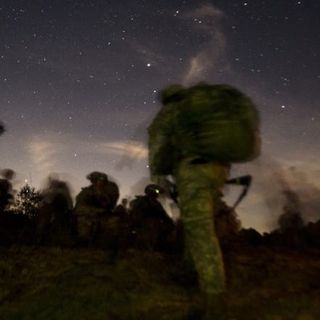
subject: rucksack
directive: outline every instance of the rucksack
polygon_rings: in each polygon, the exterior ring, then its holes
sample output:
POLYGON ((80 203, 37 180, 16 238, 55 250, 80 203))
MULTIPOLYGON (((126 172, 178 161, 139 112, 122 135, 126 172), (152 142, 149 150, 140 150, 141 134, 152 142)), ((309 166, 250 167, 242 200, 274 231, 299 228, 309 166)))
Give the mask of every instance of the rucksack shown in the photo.
POLYGON ((251 99, 236 89, 227 85, 208 85, 204 84, 191 87, 187 92, 184 98, 177 104, 178 112, 176 113, 175 130, 176 134, 173 143, 178 150, 179 157, 195 156, 203 159, 207 161, 218 161, 231 163, 240 162, 244 162, 252 160, 258 156, 260 152, 259 119, 258 113, 256 107, 251 99))
POLYGON ((260 153, 260 123, 257 109, 251 99, 233 87, 226 85, 217 85, 199 84, 189 88, 184 88, 180 86, 171 86, 164 90, 162 100, 164 105, 148 129, 149 135, 149 163, 151 174, 162 175, 169 175, 173 173, 175 167, 182 159, 189 158, 196 159, 203 163, 208 162, 217 162, 230 163, 245 162, 255 159, 260 153))

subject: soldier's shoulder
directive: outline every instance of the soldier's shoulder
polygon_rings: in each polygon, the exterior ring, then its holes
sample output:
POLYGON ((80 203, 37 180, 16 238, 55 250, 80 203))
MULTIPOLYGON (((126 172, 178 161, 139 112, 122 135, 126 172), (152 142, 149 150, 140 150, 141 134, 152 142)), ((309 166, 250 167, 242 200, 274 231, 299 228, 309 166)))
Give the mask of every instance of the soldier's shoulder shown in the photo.
POLYGON ((131 206, 133 204, 135 204, 141 201, 142 199, 143 201, 144 196, 140 195, 136 195, 134 199, 130 201, 131 206))
POLYGON ((81 188, 81 189, 78 195, 77 194, 77 198, 82 197, 84 196, 92 193, 92 187, 91 189, 89 185, 88 187, 85 187, 81 188))
POLYGON ((145 196, 140 195, 136 195, 135 197, 131 202, 138 200, 139 200, 145 196))
POLYGON ((93 189, 92 188, 91 186, 86 186, 88 187, 82 187, 80 192, 89 192, 93 189))
POLYGON ((108 186, 109 188, 114 190, 118 190, 119 188, 117 184, 118 183, 116 183, 112 181, 108 181, 108 186))

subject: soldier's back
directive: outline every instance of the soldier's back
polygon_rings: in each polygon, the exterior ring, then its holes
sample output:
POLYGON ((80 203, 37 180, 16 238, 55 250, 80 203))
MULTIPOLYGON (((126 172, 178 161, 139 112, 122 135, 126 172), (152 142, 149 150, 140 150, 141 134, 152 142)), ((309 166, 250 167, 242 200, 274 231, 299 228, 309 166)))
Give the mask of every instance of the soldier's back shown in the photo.
POLYGON ((112 181, 108 181, 106 188, 106 191, 107 197, 109 200, 109 209, 112 210, 114 209, 119 198, 119 189, 118 185, 114 182, 112 181))
POLYGON ((4 211, 7 206, 12 198, 12 196, 10 192, 12 188, 11 184, 8 180, 4 179, 0 179, 0 213, 4 211))

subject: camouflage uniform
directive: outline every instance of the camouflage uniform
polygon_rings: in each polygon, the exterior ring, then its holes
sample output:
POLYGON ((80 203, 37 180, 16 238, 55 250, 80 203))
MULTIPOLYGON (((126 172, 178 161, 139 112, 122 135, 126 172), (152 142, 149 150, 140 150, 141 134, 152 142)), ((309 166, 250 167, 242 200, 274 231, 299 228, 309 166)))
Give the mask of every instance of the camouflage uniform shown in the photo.
POLYGON ((222 188, 226 179, 230 162, 247 161, 259 154, 257 131, 258 115, 250 99, 243 95, 235 89, 226 85, 209 86, 203 83, 187 89, 179 85, 170 86, 162 92, 162 101, 164 105, 157 115, 148 129, 149 133, 149 165, 152 179, 157 183, 161 183, 161 176, 173 175, 176 180, 179 197, 179 203, 185 236, 185 242, 186 250, 190 255, 196 268, 201 289, 206 296, 217 295, 225 290, 225 277, 222 256, 212 217, 217 211, 222 188))
POLYGON ((100 205, 92 186, 89 186, 82 189, 76 198, 76 206, 74 212, 76 218, 77 230, 79 238, 86 241, 92 242, 97 233, 99 227, 99 223, 100 217, 105 212, 105 208, 100 205))
POLYGON ((106 174, 99 172, 93 172, 86 177, 93 183, 90 187, 83 188, 76 198, 76 204, 74 212, 76 218, 78 235, 80 239, 91 243, 96 239, 100 229, 105 232, 110 229, 114 230, 114 225, 118 224, 113 222, 114 219, 111 219, 111 214, 119 198, 119 190, 117 184, 109 180, 106 174))
POLYGON ((216 213, 219 201, 219 197, 227 175, 227 167, 218 163, 193 164, 193 158, 187 158, 180 162, 175 174, 179 196, 179 204, 181 211, 181 218, 184 228, 185 244, 187 252, 190 256, 198 274, 200 286, 203 292, 210 294, 219 293, 225 291, 225 276, 222 256, 218 239, 215 230, 214 222, 212 218, 212 212, 216 213))

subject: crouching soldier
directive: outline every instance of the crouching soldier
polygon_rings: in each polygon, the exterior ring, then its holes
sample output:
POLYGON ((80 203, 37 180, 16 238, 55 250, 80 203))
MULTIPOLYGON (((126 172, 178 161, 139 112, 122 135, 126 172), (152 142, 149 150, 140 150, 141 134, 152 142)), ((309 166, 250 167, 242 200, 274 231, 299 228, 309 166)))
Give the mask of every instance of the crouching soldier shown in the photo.
POLYGON ((44 244, 66 246, 72 245, 72 210, 73 204, 70 189, 66 182, 53 178, 49 178, 48 186, 41 194, 42 199, 40 203, 36 222, 37 244, 43 245, 44 244))
POLYGON ((104 173, 98 172, 92 172, 86 178, 91 182, 90 186, 83 188, 76 198, 76 203, 74 211, 76 222, 76 227, 80 243, 80 244, 91 245, 95 242, 101 229, 101 222, 104 216, 110 214, 114 208, 119 197, 119 192, 118 187, 115 183, 108 180, 108 176, 104 173))
POLYGON ((133 239, 134 246, 138 248, 143 249, 166 251, 171 248, 170 243, 173 242, 175 227, 173 222, 169 217, 159 201, 158 200, 159 195, 163 192, 162 188, 154 184, 151 184, 145 187, 145 195, 136 197, 130 204, 130 222, 131 232, 133 239))

